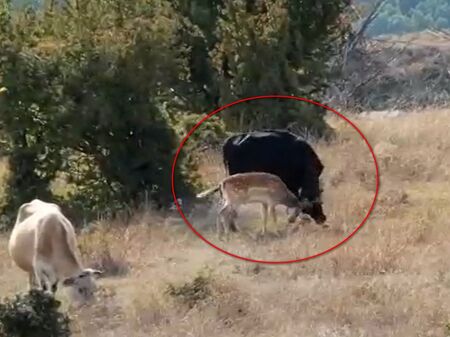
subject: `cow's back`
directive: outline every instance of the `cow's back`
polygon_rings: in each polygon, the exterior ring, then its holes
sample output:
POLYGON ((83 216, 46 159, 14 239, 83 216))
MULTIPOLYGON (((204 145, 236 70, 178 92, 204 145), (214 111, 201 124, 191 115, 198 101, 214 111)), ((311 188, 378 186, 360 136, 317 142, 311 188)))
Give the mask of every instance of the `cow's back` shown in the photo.
MULTIPOLYGON (((67 225, 61 220, 65 218, 56 204, 46 203, 36 199, 29 203, 24 204, 20 207, 15 225, 11 233, 8 246, 10 255, 18 266, 25 271, 31 271, 32 267, 33 259, 36 254, 53 254, 54 242, 61 242, 66 239, 67 225)), ((68 230, 70 236, 70 226, 68 230)))
POLYGON ((304 194, 318 196, 319 191, 318 184, 318 179, 324 167, 312 147, 304 140, 290 132, 282 130, 275 130, 267 129, 265 130, 239 134, 229 137, 224 144, 223 149, 223 159, 229 175, 248 172, 266 172, 276 175, 281 178, 291 192, 297 195, 300 187, 304 194))
POLYGON ((38 254, 52 264, 57 274, 66 276, 66 277, 70 276, 72 271, 76 269, 81 264, 79 260, 79 251, 78 251, 75 231, 71 223, 61 212, 54 209, 48 209, 48 212, 39 219, 38 234, 38 254))
POLYGON ((287 132, 279 131, 261 131, 245 134, 239 134, 228 138, 224 145, 223 150, 224 160, 230 175, 240 173, 255 171, 260 171, 285 176, 292 168, 295 158, 296 153, 295 148, 295 136, 287 132))
POLYGON ((61 211, 59 206, 56 204, 52 203, 48 203, 38 199, 35 199, 30 202, 22 204, 19 208, 16 220, 16 224, 23 222, 25 219, 38 212, 44 212, 49 209, 54 209, 58 211, 61 211))
POLYGON ((29 272, 32 271, 32 265, 35 254, 36 246, 36 240, 38 236, 38 227, 42 218, 46 214, 43 210, 32 212, 34 213, 28 212, 32 206, 26 205, 24 212, 21 213, 22 219, 19 215, 17 220, 23 220, 16 223, 11 233, 8 246, 10 255, 18 266, 22 269, 29 272))
POLYGON ((8 247, 9 253, 12 258, 17 265, 22 269, 28 272, 32 272, 32 263, 34 255, 34 251, 36 234, 36 225, 37 221, 34 221, 35 216, 28 216, 25 220, 20 222, 15 225, 11 233, 9 240, 8 247))

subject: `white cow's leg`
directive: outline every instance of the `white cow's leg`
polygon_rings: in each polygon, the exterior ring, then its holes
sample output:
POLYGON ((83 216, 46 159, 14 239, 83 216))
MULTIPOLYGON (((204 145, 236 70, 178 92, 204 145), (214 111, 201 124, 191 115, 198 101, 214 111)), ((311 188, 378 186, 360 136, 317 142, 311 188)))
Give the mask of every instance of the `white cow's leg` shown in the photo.
POLYGON ((38 284, 39 288, 41 288, 44 292, 51 293, 56 289, 55 285, 58 281, 56 277, 55 273, 52 267, 48 264, 43 261, 36 260, 34 267, 36 280, 38 284))
POLYGON ((39 287, 38 283, 37 285, 36 277, 34 271, 29 273, 29 290, 35 289, 39 287))

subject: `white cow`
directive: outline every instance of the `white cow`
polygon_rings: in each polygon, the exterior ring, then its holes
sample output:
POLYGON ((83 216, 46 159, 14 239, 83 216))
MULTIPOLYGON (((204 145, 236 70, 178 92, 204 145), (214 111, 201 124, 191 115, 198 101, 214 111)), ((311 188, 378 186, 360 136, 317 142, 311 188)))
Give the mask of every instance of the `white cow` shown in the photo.
POLYGON ((29 280, 30 288, 38 287, 47 292, 56 293, 58 282, 62 279, 62 284, 67 287, 73 300, 81 304, 93 299, 95 288, 94 276, 101 275, 100 271, 88 268, 83 268, 79 256, 75 231, 71 223, 63 214, 59 206, 55 204, 45 202, 36 199, 20 206, 15 225, 12 231, 9 242, 9 252, 16 265, 29 274, 29 280))

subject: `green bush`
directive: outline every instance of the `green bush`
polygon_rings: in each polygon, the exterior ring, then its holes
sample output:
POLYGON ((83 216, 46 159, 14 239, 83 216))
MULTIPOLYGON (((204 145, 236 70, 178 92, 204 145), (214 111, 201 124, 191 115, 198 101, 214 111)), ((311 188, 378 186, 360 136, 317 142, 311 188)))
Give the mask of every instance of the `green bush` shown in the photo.
POLYGON ((190 308, 193 308, 197 303, 205 300, 211 296, 211 291, 210 287, 211 279, 211 275, 202 273, 199 273, 191 282, 187 282, 181 285, 176 285, 170 284, 167 286, 166 293, 171 296, 179 300, 190 308))
POLYGON ((60 303, 49 295, 37 290, 31 290, 28 294, 22 295, 17 295, 12 299, 5 299, 0 305, 0 336, 7 337, 67 337, 71 335, 69 326, 70 320, 66 315, 58 311, 60 303))

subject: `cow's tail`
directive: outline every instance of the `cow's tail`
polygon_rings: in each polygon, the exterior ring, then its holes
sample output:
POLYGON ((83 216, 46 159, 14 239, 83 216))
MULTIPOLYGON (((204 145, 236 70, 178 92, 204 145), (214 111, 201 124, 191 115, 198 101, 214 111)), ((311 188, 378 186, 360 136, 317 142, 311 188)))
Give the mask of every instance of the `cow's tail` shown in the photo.
POLYGON ((202 192, 198 194, 197 195, 196 197, 200 199, 205 197, 220 190, 221 186, 220 184, 212 188, 202 192))

